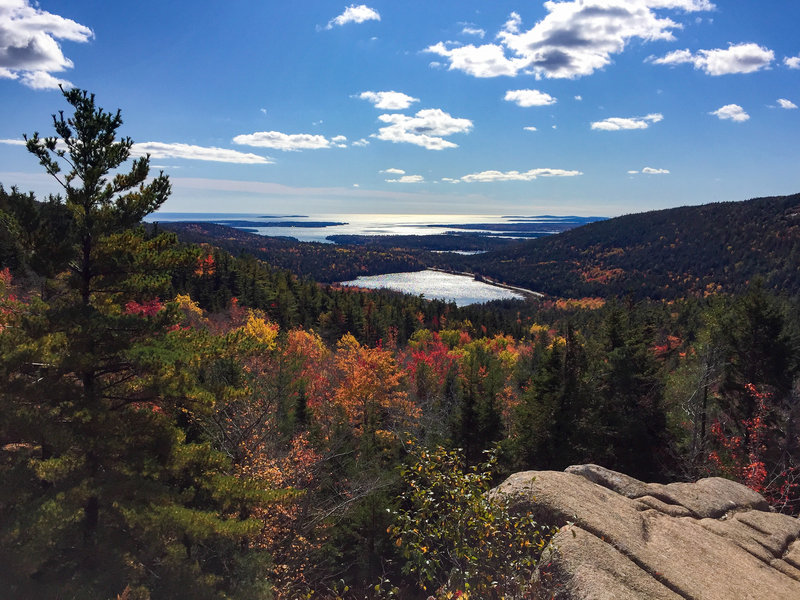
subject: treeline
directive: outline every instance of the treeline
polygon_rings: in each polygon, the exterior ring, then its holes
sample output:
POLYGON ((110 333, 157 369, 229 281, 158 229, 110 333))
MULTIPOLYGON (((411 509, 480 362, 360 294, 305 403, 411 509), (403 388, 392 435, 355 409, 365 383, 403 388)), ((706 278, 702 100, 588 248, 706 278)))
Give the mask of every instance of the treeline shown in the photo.
POLYGON ((511 283, 553 295, 577 298, 588 296, 612 297, 627 294, 640 298, 671 299, 717 292, 739 293, 758 277, 767 289, 795 294, 800 293, 800 277, 797 269, 800 259, 800 193, 796 195, 685 207, 629 215, 590 224, 556 235, 527 242, 510 248, 460 260, 462 267, 468 265, 477 272, 511 283))
POLYGON ((448 233, 446 234, 416 235, 348 235, 342 234, 330 235, 327 239, 338 244, 357 246, 377 247, 385 249, 415 249, 444 252, 451 251, 486 251, 506 247, 520 242, 515 238, 492 237, 477 233, 448 233))
POLYGON ((361 249, 321 243, 301 243, 289 238, 267 237, 226 226, 203 222, 191 223, 180 222, 158 224, 159 229, 172 231, 178 234, 180 240, 189 243, 210 243, 235 255, 244 252, 252 256, 266 261, 274 267, 290 271, 295 274, 311 278, 317 281, 329 283, 354 279, 359 276, 396 272, 424 270, 426 263, 423 253, 410 250, 390 249, 361 249))

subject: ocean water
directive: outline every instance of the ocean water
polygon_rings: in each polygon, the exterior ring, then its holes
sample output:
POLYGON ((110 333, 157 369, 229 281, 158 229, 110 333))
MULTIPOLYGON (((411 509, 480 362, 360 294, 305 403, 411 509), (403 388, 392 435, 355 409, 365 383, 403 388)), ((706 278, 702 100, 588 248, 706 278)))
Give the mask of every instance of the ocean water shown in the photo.
POLYGON ((431 270, 397 273, 372 276, 361 276, 354 280, 341 282, 345 285, 371 289, 384 288, 420 296, 430 299, 438 299, 455 302, 457 306, 465 306, 471 304, 488 302, 493 300, 510 299, 524 299, 522 295, 514 291, 477 281, 468 276, 445 273, 431 270))
POLYGON ((547 224, 560 223, 573 217, 538 216, 530 217, 487 215, 455 215, 449 214, 427 215, 405 214, 336 214, 290 215, 211 213, 159 213, 150 214, 147 218, 148 222, 195 221, 222 223, 233 220, 277 223, 289 221, 294 222, 339 222, 345 224, 322 227, 278 226, 262 227, 250 226, 246 228, 262 235, 291 237, 304 242, 317 242, 330 243, 326 236, 338 234, 361 235, 430 235, 456 231, 514 236, 508 232, 500 232, 489 227, 476 230, 434 225, 535 223, 543 225, 547 231, 547 224))

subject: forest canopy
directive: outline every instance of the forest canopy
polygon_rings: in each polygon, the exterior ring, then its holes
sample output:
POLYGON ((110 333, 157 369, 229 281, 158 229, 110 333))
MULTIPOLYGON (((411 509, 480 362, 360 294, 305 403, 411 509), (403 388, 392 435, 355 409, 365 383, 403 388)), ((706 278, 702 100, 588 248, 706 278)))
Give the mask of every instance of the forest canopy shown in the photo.
MULTIPOLYGON (((314 280, 301 270, 331 250, 312 247, 294 252, 287 242, 265 238, 257 253, 233 239, 215 246, 205 237, 189 240, 141 220, 162 206, 171 191, 167 175, 151 175, 148 156, 129 161, 132 140, 120 136, 121 114, 101 109, 89 92, 64 91, 72 115, 53 115, 54 137, 28 136, 27 147, 62 190, 47 199, 0 186, 0 477, 0 580, 7 583, 8 597, 127 598, 228 598, 520 598, 530 594, 530 577, 553 531, 485 493, 511 472, 593 462, 647 480, 692 480, 712 474, 738 480, 764 495, 777 511, 800 514, 800 308, 796 294, 775 294, 774 272, 722 291, 702 280, 703 294, 616 293, 616 287, 578 301, 558 298, 467 307, 393 293, 346 289, 314 280)), ((604 243, 612 260, 642 260, 610 233, 604 242, 593 235, 623 227, 610 219, 502 254, 528 266, 545 243, 572 253, 581 243, 590 248, 584 272, 609 266, 593 262, 604 243)), ((343 259, 348 268, 375 263, 387 268, 423 260, 418 252, 349 249, 343 259)), ((653 218, 646 235, 657 240, 674 230, 675 254, 662 247, 664 263, 680 260, 687 231, 679 221, 661 227, 662 215, 653 218)), ((791 199, 742 204, 742 220, 777 209, 775 220, 787 219, 791 199)), ((774 260, 791 260, 792 241, 771 244, 774 260)), ((495 269, 496 252, 480 263, 495 269)))

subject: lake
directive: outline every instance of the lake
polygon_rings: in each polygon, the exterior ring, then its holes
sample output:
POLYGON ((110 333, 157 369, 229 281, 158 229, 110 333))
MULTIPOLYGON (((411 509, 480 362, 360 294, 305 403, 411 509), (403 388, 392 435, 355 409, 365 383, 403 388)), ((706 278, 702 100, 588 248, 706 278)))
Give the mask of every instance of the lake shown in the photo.
POLYGON ((469 276, 444 273, 439 271, 425 270, 426 271, 396 273, 372 276, 361 276, 354 280, 342 282, 342 285, 373 289, 384 288, 425 297, 429 299, 438 299, 455 302, 458 307, 479 303, 483 303, 495 300, 515 299, 520 300, 524 299, 523 295, 514 291, 475 280, 469 276))

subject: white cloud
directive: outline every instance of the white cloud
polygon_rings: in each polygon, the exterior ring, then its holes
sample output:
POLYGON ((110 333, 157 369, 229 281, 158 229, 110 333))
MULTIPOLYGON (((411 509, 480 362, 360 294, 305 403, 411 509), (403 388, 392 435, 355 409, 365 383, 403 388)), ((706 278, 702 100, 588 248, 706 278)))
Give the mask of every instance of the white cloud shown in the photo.
POLYGON ((750 117, 744 110, 742 107, 736 104, 729 104, 709 113, 716 116, 722 120, 732 120, 736 122, 743 122, 749 119, 750 117))
POLYGON ((406 171, 402 170, 403 169, 391 168, 387 168, 389 169, 381 170, 380 173, 387 174, 402 175, 406 174, 406 171))
POLYGON ((522 128, 527 131, 536 132, 537 130, 538 129, 534 126, 527 126, 522 128))
POLYGON ((508 19, 504 25, 503 29, 510 33, 519 33, 519 30, 522 24, 522 20, 520 15, 516 12, 510 12, 508 19))
POLYGON ((796 109, 799 107, 798 106, 788 99, 781 98, 777 100, 777 101, 780 107, 784 109, 796 109))
POLYGON ((641 171, 635 170, 630 170, 626 173, 631 174, 640 174, 638 173, 647 174, 670 174, 670 171, 666 169, 655 168, 649 167, 644 167, 641 171))
POLYGON ((461 177, 459 181, 468 182, 486 182, 509 181, 531 181, 539 177, 566 177, 582 175, 582 172, 575 170, 567 170, 544 168, 537 168, 525 172, 513 171, 502 172, 495 170, 490 170, 466 175, 461 177))
POLYGON ((378 92, 368 91, 364 91, 357 97, 371 102, 377 108, 387 110, 403 110, 408 108, 412 103, 419 102, 419 99, 410 96, 400 92, 390 91, 382 91, 378 92))
POLYGON ((744 43, 739 45, 730 44, 728 49, 699 50, 695 55, 687 49, 673 51, 661 58, 649 57, 649 61, 655 64, 669 65, 686 64, 692 64, 694 68, 703 70, 706 74, 714 76, 729 74, 749 73, 768 68, 774 59, 774 51, 754 43, 744 43))
POLYGON ((74 21, 40 9, 35 1, 32 6, 29 0, 1 0, 0 6, 0 77, 17 79, 25 85, 34 89, 53 89, 59 85, 72 86, 67 80, 56 78, 51 73, 60 72, 73 67, 73 62, 64 56, 58 40, 65 40, 75 42, 86 42, 94 36, 91 29, 74 21))
POLYGON ((378 139, 397 143, 411 143, 432 150, 438 150, 457 147, 457 145, 442 138, 457 133, 465 133, 471 130, 473 123, 469 119, 455 118, 440 109, 426 109, 417 112, 414 117, 398 114, 383 114, 378 117, 380 121, 390 125, 380 128, 378 133, 372 135, 378 139))
POLYGON ((173 158, 243 164, 270 164, 275 161, 265 157, 250 153, 244 153, 233 150, 214 147, 205 147, 180 143, 144 142, 134 144, 131 151, 133 156, 141 156, 148 154, 153 158, 173 158))
MULTIPOLYGON (((149 154, 151 158, 159 159, 171 158, 240 164, 272 164, 275 162, 270 158, 250 153, 245 153, 234 150, 212 147, 207 147, 178 143, 149 142, 133 143, 131 150, 131 156, 144 156, 149 154)), ((0 144, 26 146, 26 141, 15 139, 0 139, 0 144)), ((57 149, 66 149, 64 142, 58 139, 57 149)))
POLYGON ((505 95, 504 100, 514 102, 519 106, 523 107, 542 106, 551 105, 556 103, 557 99, 548 94, 534 89, 520 89, 518 90, 508 90, 505 95))
POLYGON ((341 148, 346 148, 347 146, 346 141, 347 143, 347 137, 342 135, 338 135, 331 138, 330 142, 336 146, 336 147, 341 148))
POLYGON ((793 69, 800 69, 800 55, 792 57, 785 57, 783 62, 788 68, 793 69))
POLYGON ((479 37, 482 39, 484 38, 486 33, 483 29, 467 24, 465 24, 463 28, 461 33, 465 35, 474 35, 479 37))
POLYGON ((267 114, 267 110, 265 108, 261 108, 259 109, 261 113, 265 115, 267 114))
POLYGON ((361 147, 365 147, 369 145, 369 141, 363 138, 360 139, 353 142, 352 141, 352 146, 361 147))
POLYGON ((387 179, 386 182, 393 183, 420 183, 424 182, 424 177, 420 175, 404 175, 400 177, 395 179, 387 179))
POLYGON ((424 50, 448 59, 450 70, 459 70, 476 77, 515 76, 521 72, 547 78, 574 78, 589 75, 611 63, 612 55, 621 53, 631 40, 654 41, 671 41, 675 39, 673 32, 682 28, 681 24, 657 12, 667 10, 686 13, 712 10, 715 6, 707 0, 577 0, 557 2, 550 0, 543 4, 549 13, 529 30, 523 30, 521 17, 513 12, 496 37, 497 42, 478 46, 472 44, 460 45, 454 42, 437 42, 424 50))
POLYGON ((583 99, 581 95, 575 95, 574 98, 577 101, 582 101, 583 99))
POLYGON ((590 128, 594 130, 613 131, 643 129, 648 128, 650 124, 659 122, 663 119, 663 115, 659 113, 655 113, 640 117, 621 118, 617 117, 608 118, 602 121, 593 122, 590 128))
POLYGON ((363 5, 351 5, 346 8, 343 13, 334 18, 326 25, 326 29, 331 29, 335 26, 341 26, 350 23, 362 23, 369 20, 381 21, 379 13, 375 10, 362 4, 363 5))
POLYGON ((60 86, 67 88, 74 87, 70 81, 56 77, 45 71, 28 71, 22 73, 20 80, 23 84, 35 90, 56 89, 60 86))
POLYGON ((275 131, 265 131, 239 135, 233 138, 233 143, 241 145, 270 148, 286 151, 297 151, 311 149, 320 149, 329 148, 333 146, 344 147, 341 143, 344 136, 337 136, 329 140, 325 136, 316 134, 287 134, 275 131))
POLYGON ((527 65, 527 61, 523 59, 507 59, 504 50, 501 46, 493 44, 487 44, 479 46, 469 45, 451 48, 442 41, 425 49, 426 52, 434 53, 449 59, 449 70, 460 70, 470 75, 481 78, 495 77, 503 75, 514 76, 527 65))

